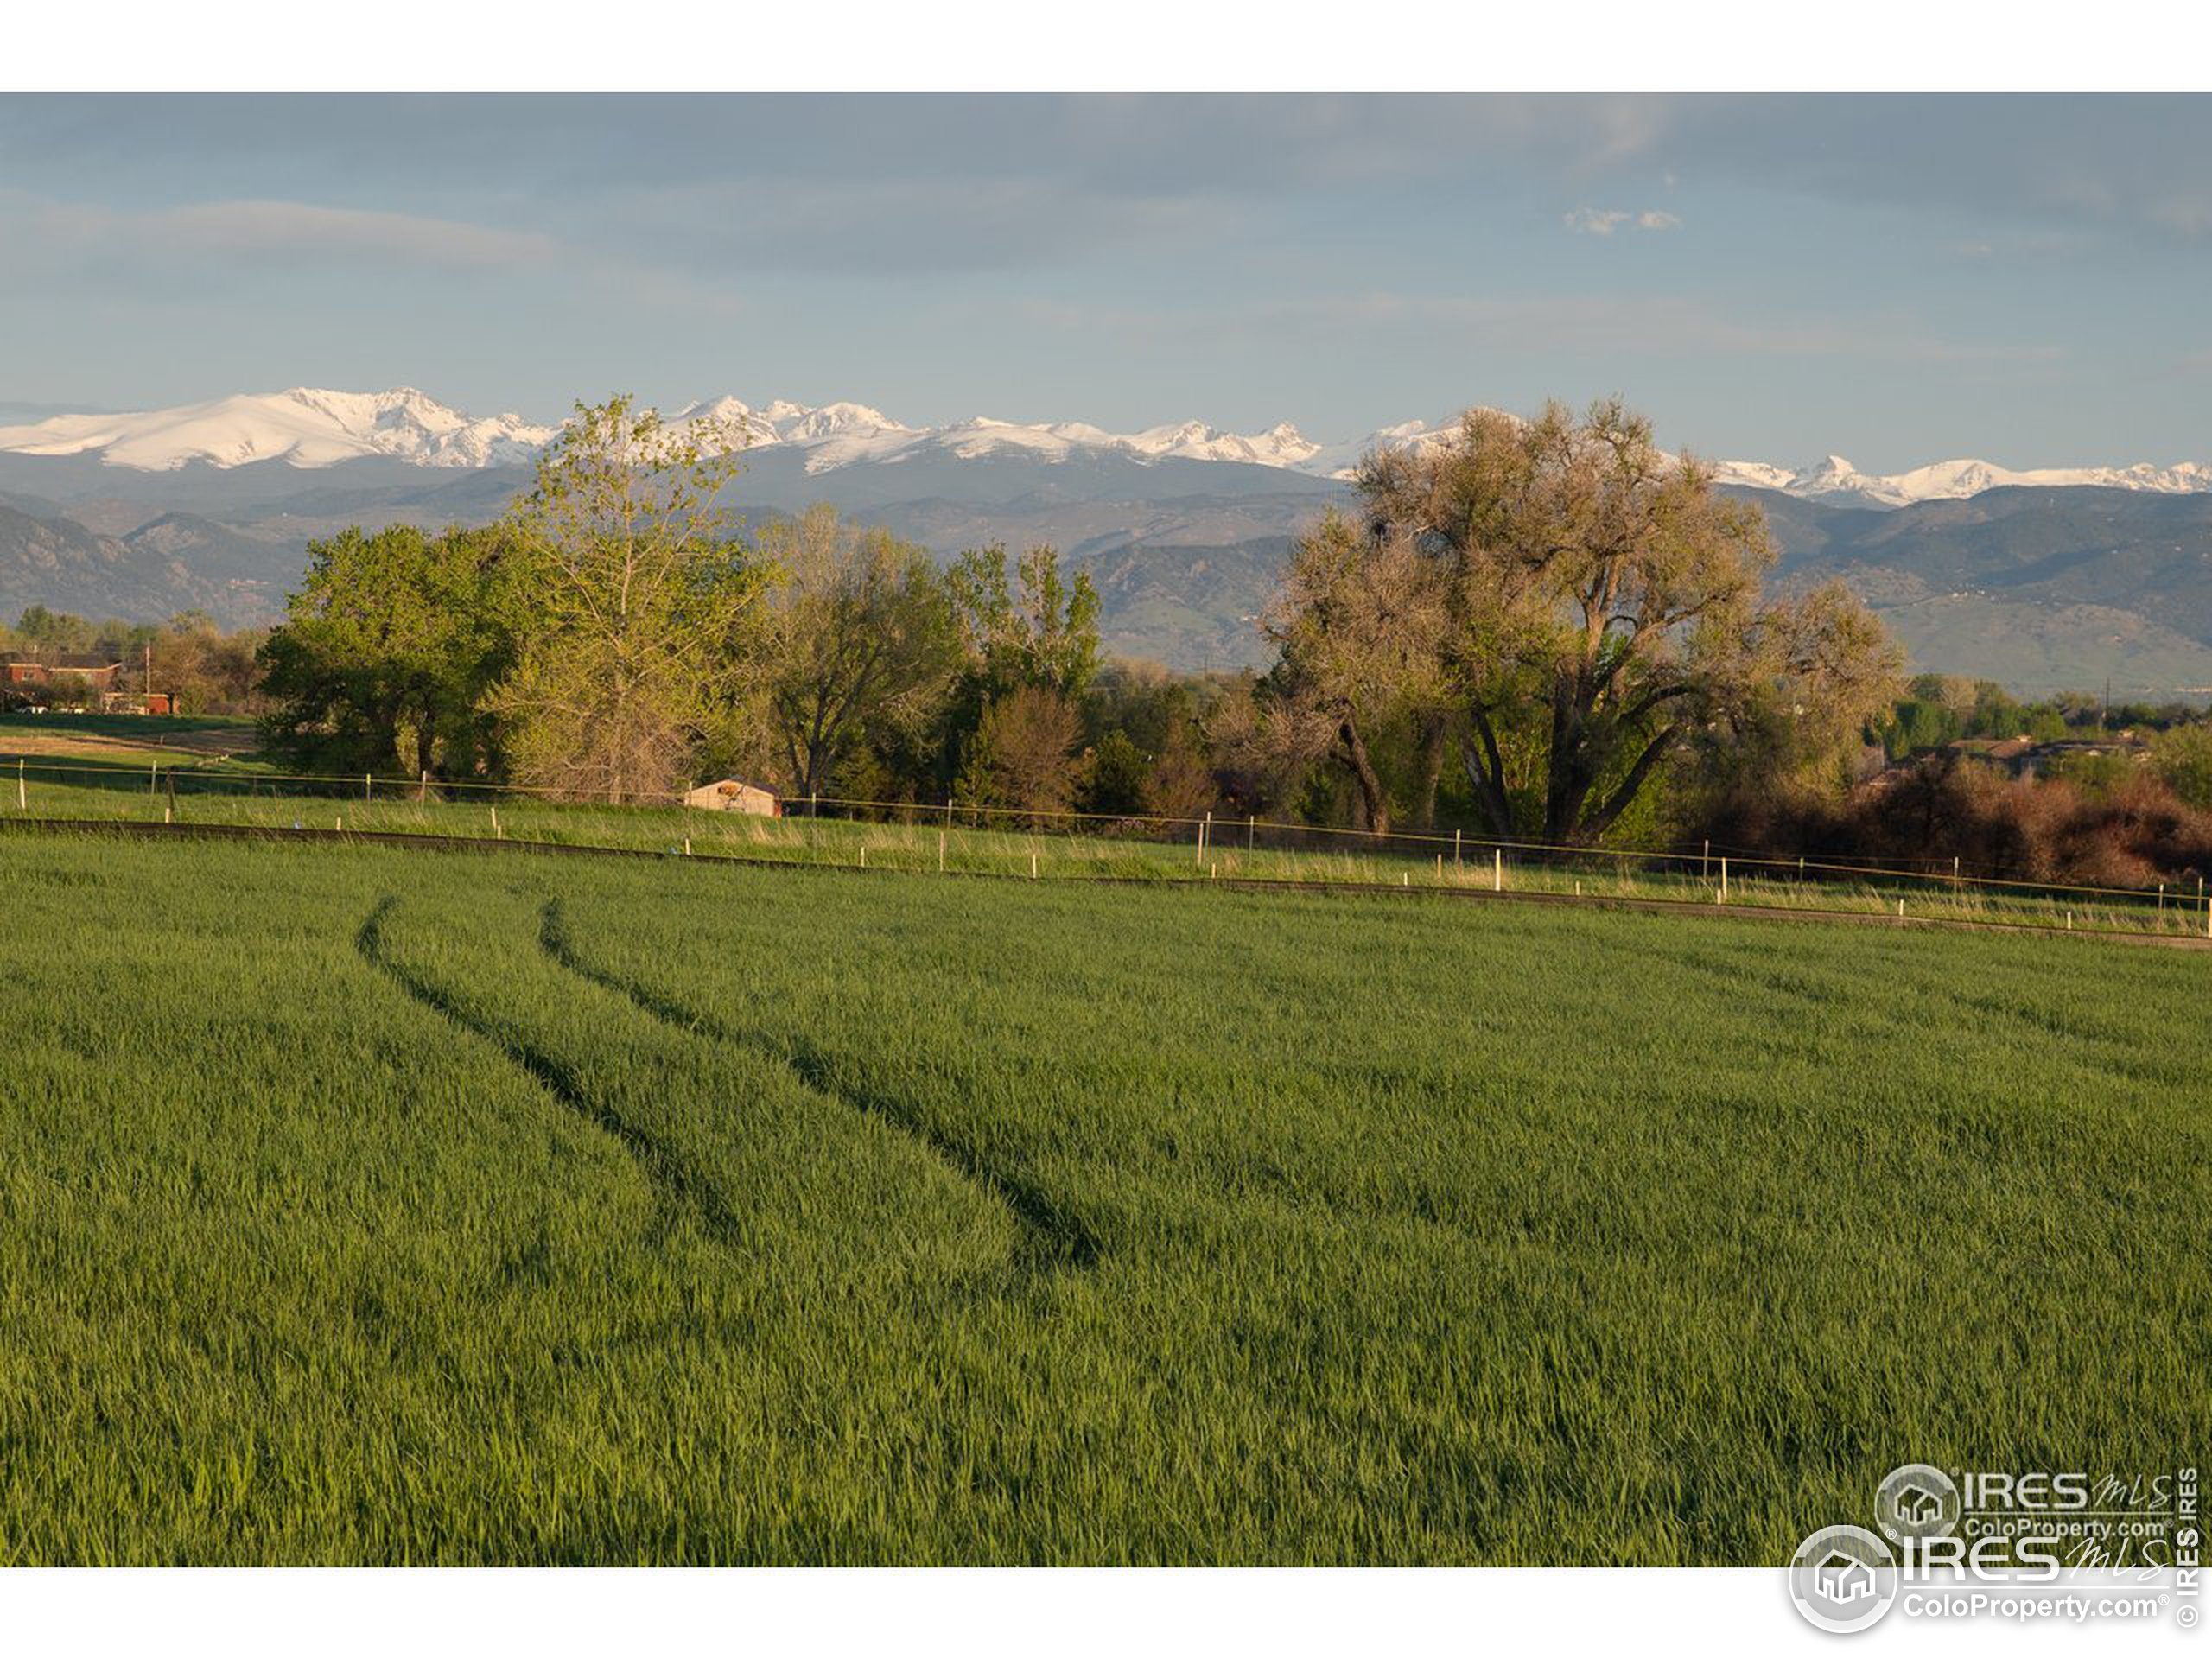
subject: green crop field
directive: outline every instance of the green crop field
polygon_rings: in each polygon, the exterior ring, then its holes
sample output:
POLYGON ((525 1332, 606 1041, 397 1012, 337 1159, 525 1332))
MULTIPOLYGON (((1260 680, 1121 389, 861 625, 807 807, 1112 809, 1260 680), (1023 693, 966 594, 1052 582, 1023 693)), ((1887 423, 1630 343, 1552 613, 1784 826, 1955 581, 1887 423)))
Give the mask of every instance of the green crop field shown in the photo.
POLYGON ((2212 957, 2077 938, 2005 938, 1467 903, 650 861, 607 861, 285 845, 156 844, 22 833, 0 836, 0 1561, 1780 1563, 1813 1527, 1864 1516, 1875 1478, 1897 1463, 2152 1472, 2207 1451, 2212 957))

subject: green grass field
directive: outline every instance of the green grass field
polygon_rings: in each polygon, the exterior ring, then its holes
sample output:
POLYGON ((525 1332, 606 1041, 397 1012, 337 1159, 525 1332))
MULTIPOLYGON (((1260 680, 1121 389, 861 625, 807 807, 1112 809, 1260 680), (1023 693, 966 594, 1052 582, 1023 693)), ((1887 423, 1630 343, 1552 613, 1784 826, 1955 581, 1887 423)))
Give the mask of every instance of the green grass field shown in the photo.
POLYGON ((2100 943, 1154 886, 964 881, 907 874, 12 836, 0 837, 7 1041, 0 1128, 0 1561, 1780 1563, 1813 1527, 1865 1516, 1874 1479, 1897 1463, 2151 1471, 2202 1459, 2208 1424, 2208 958, 2100 943))

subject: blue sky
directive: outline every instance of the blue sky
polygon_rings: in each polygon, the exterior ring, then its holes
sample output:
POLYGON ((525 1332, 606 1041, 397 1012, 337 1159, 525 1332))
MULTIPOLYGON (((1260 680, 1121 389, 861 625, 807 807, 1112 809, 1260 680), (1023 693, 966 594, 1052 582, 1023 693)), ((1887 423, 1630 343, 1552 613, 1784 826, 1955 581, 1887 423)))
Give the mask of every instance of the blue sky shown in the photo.
POLYGON ((711 395, 868 402, 906 421, 1086 419, 1119 430, 1189 417, 1247 430, 1287 418, 1324 442, 1481 402, 1516 408, 1618 391, 1656 417, 1664 442, 1717 455, 1802 463, 1832 449, 1877 471, 1969 454, 2017 466, 2212 459, 2212 99, 2130 97, 779 96, 0 97, 0 403, 137 408, 302 384, 364 389, 411 384, 469 410, 554 416, 575 399, 626 390, 667 406, 711 395))

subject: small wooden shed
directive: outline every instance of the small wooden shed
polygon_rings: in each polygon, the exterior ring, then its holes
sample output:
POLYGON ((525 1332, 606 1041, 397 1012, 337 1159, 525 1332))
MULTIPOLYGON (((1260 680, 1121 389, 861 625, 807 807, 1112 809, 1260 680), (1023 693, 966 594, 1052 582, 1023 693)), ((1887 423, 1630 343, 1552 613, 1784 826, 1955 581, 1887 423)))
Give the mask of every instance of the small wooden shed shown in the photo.
POLYGON ((779 797, 772 791, 736 779, 728 779, 694 788, 685 797, 686 806, 698 809, 738 812, 753 816, 780 817, 783 812, 779 797))

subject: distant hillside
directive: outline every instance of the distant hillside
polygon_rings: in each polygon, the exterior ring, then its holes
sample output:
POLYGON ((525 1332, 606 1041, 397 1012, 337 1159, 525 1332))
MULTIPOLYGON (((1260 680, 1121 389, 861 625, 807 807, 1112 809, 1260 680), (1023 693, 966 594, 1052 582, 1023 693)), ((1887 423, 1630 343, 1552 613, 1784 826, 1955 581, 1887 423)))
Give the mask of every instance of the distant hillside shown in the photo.
POLYGON ((1101 595, 1103 644, 1110 653, 1199 670, 1263 666, 1273 659, 1273 649, 1260 633, 1259 621, 1291 550, 1291 537, 1282 536, 1218 546, 1130 542, 1081 554, 1076 563, 1089 572, 1101 595))
POLYGON ((1961 500, 1936 500, 1891 510, 1827 506, 1763 491, 1739 492, 1764 508, 1783 554, 1781 576, 1798 582, 1841 575, 1875 607, 1911 652, 1915 667, 1993 678, 2029 694, 2094 687, 2108 677, 2117 690, 2164 695, 2212 692, 2212 497, 2091 488, 1999 488, 1961 500))
POLYGON ((157 546, 139 546, 92 532, 71 519, 39 517, 0 505, 0 616, 9 620, 36 604, 89 615, 156 620, 184 610, 200 607, 232 626, 258 619, 270 601, 269 584, 232 579, 166 553, 157 546))
MULTIPOLYGON (((1783 552, 1780 580, 1803 583, 1840 575, 1867 599, 1908 647, 1914 667, 1994 677, 2028 695, 2112 684, 2131 695, 2199 695, 2212 686, 2212 494, 2044 485, 1889 507, 1747 488, 1734 492, 1764 507, 1783 552)), ((780 445, 748 458, 737 499, 755 523, 824 501, 949 556, 989 543, 1056 544, 1100 585, 1109 649, 1186 669, 1265 664, 1270 654, 1255 629, 1293 539, 1347 486, 1283 467, 1084 448, 1056 461, 1006 449, 969 455, 925 446, 899 459, 810 472, 808 449, 780 445)), ((430 467, 373 456, 308 470, 272 461, 226 467, 192 463, 164 474, 105 466, 87 456, 0 456, 0 615, 30 605, 153 620, 194 607, 232 626, 272 620, 301 573, 307 542, 351 525, 480 524, 496 517, 531 478, 526 467, 430 467)))

